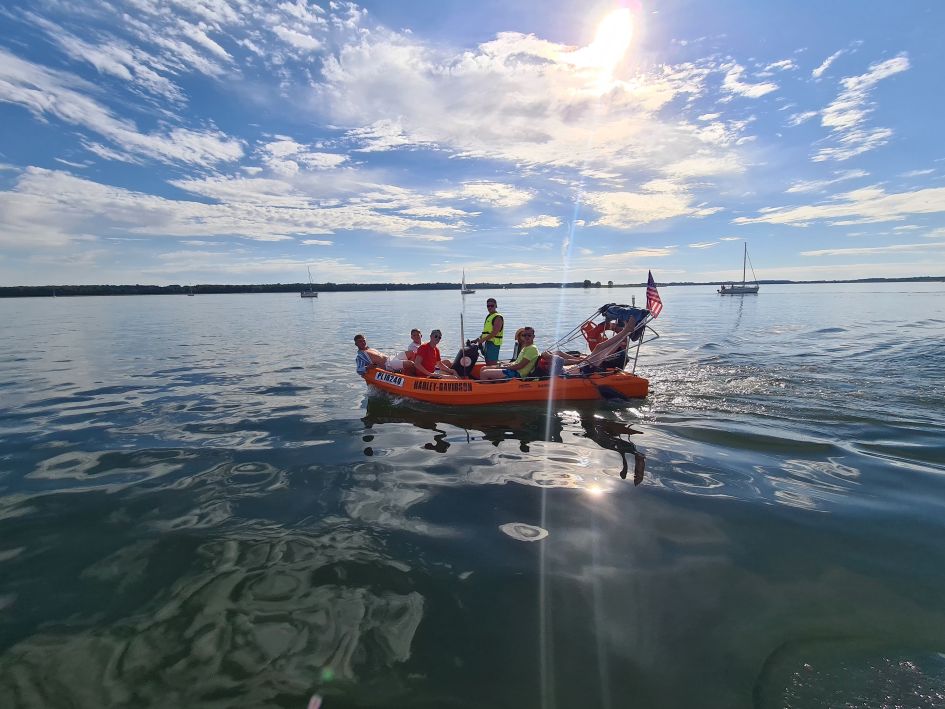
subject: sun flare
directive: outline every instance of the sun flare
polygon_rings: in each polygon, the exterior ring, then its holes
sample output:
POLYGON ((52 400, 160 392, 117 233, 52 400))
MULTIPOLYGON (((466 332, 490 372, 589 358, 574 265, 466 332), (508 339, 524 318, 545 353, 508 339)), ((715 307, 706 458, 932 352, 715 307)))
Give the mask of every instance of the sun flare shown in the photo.
POLYGON ((633 15, 628 8, 619 8, 608 13, 599 23, 594 40, 589 44, 566 55, 566 61, 578 67, 590 70, 595 74, 601 91, 605 91, 612 81, 614 72, 624 57, 631 43, 634 33, 633 15))
POLYGON ((630 45, 633 35, 633 26, 631 12, 626 8, 619 8, 606 15, 599 24, 594 41, 589 47, 591 55, 595 58, 595 62, 602 69, 609 72, 613 70, 623 57, 630 45))

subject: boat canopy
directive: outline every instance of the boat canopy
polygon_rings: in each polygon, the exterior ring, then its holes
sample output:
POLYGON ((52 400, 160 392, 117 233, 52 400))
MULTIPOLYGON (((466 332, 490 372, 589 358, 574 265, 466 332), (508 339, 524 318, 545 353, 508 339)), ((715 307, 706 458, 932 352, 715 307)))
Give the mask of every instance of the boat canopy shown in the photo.
MULTIPOLYGON (((649 310, 632 306, 611 303, 603 306, 597 311, 606 321, 615 321, 619 327, 623 327, 626 323, 633 319, 640 325, 644 324, 650 314, 649 310)), ((631 340, 636 341, 641 338, 644 332, 644 327, 637 327, 631 335, 631 340)))
MULTIPOLYGON (((567 350, 568 346, 574 347, 573 342, 580 337, 591 351, 604 340, 606 336, 593 340, 587 336, 592 329, 602 336, 605 330, 616 332, 620 330, 632 319, 636 324, 630 336, 630 340, 637 343, 635 356, 633 358, 634 372, 640 346, 644 340, 645 333, 649 330, 655 338, 659 336, 649 325, 653 315, 648 309, 625 304, 608 303, 599 307, 588 317, 554 343, 549 349, 553 351, 562 349, 579 355, 579 351, 567 350)), ((608 366, 623 368, 628 362, 630 354, 629 349, 624 349, 605 363, 608 366)))

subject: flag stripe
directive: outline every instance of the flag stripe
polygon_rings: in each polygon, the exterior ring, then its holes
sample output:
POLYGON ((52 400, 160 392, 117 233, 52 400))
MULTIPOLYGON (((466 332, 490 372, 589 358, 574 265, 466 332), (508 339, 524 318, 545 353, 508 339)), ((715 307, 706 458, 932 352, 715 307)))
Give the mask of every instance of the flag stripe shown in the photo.
POLYGON ((650 312, 653 318, 658 317, 663 307, 661 299, 657 290, 656 285, 651 272, 648 272, 648 282, 646 294, 647 300, 647 308, 650 312))

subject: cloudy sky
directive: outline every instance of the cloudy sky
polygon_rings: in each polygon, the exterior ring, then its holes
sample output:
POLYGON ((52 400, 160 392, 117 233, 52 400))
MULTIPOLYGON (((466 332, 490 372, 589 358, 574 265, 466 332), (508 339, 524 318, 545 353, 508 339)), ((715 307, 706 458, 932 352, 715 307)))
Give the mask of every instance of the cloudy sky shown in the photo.
POLYGON ((580 280, 640 282, 651 268, 659 281, 710 281, 740 277, 743 241, 759 278, 809 279, 945 275, 944 2, 802 1, 778 4, 746 0, 639 2, 535 0, 388 0, 360 3, 229 0, 0 0, 0 285, 88 283, 259 283, 304 281, 309 266, 316 282, 423 282, 453 280, 508 282, 580 280))

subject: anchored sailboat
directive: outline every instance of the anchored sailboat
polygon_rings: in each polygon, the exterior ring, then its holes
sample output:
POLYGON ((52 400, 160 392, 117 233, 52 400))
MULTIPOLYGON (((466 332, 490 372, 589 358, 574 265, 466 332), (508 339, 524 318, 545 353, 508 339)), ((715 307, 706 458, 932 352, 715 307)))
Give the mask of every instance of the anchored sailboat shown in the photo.
POLYGON ((306 290, 302 290, 300 294, 301 298, 318 298, 318 292, 314 291, 314 283, 313 285, 310 269, 310 267, 307 267, 309 279, 309 288, 306 290))
POLYGON ((746 282, 746 265, 748 264, 747 249, 747 241, 744 245, 743 266, 743 278, 741 284, 734 283, 722 284, 717 292, 722 295, 735 295, 758 294, 759 290, 759 286, 752 267, 753 277, 756 279, 750 283, 746 282))
POLYGON ((465 271, 463 270, 461 289, 461 293, 464 295, 469 294, 473 294, 476 292, 474 289, 470 289, 466 287, 465 276, 465 271))

